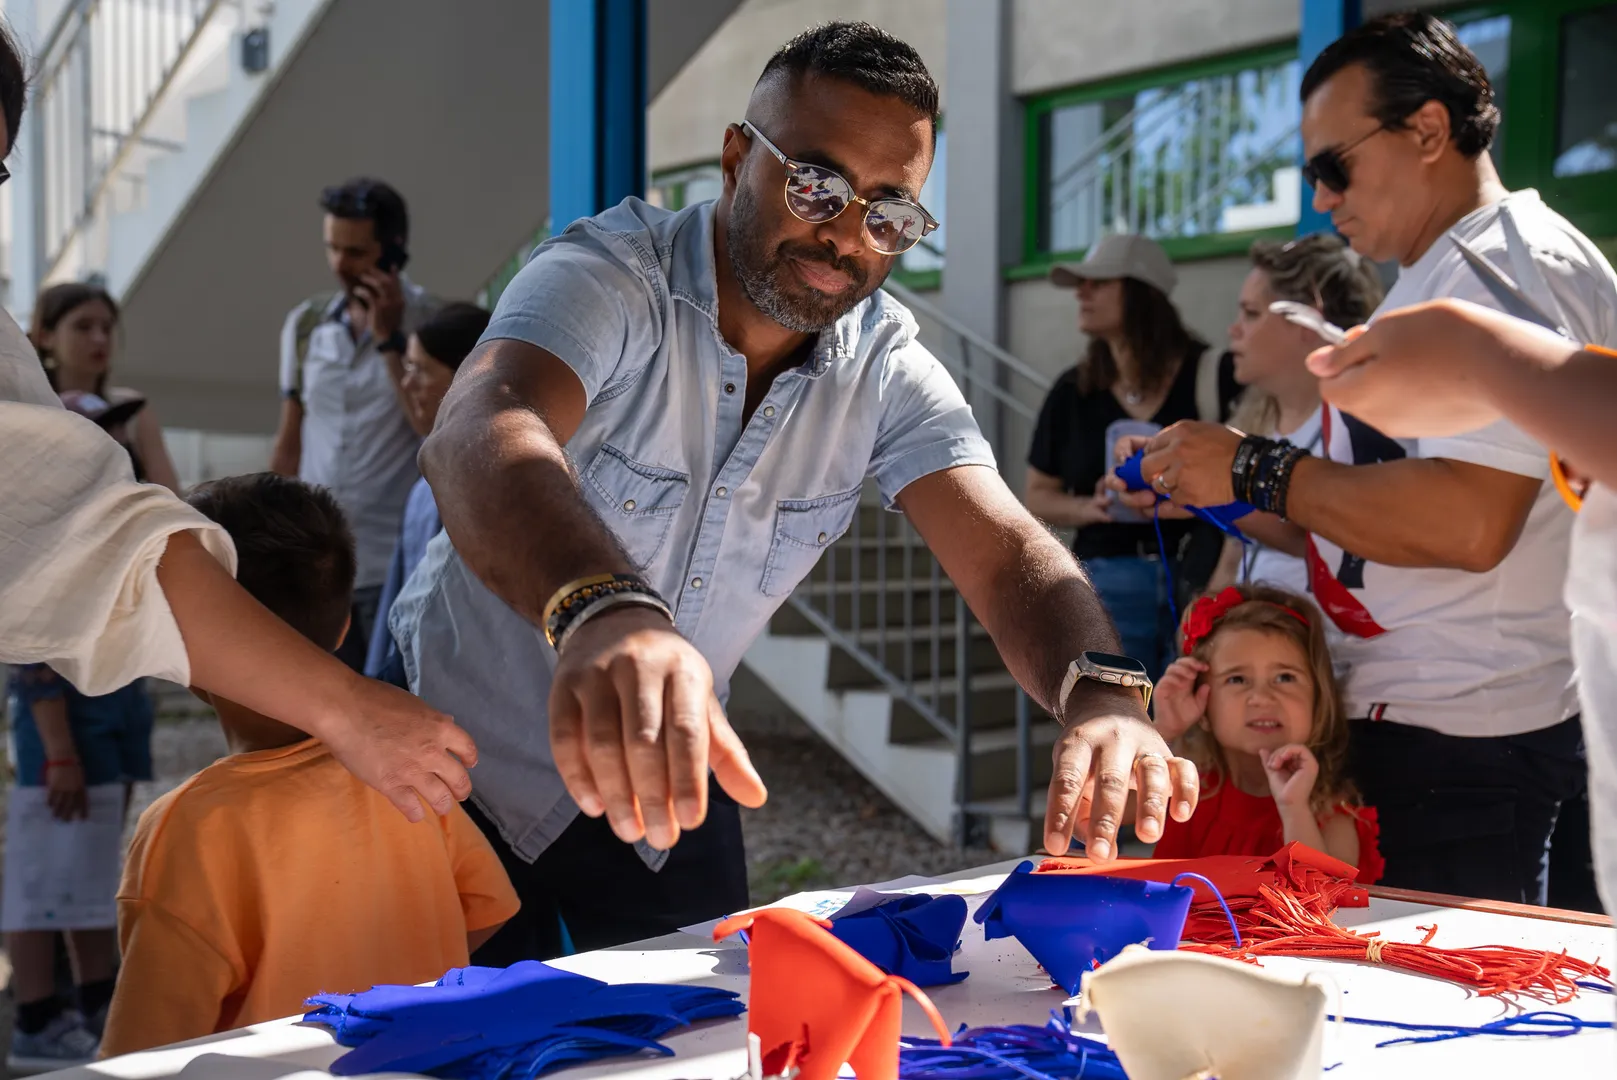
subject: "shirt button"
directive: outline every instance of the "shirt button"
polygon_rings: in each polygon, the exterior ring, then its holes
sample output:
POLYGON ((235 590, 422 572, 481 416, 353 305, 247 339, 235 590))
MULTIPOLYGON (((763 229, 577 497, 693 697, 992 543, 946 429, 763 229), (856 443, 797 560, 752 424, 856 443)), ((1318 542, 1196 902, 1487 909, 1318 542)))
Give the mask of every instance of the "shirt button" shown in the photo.
POLYGON ((725 384, 724 390, 726 394, 733 394, 736 390, 736 384, 732 383, 725 384))
POLYGON ((721 498, 727 496, 729 490, 725 487, 722 486, 717 488, 715 493, 717 497, 721 498))
POLYGON ((694 577, 691 581, 691 587, 694 589, 700 589, 703 584, 703 579, 700 577, 694 577))
POLYGON ((828 536, 826 532, 820 532, 818 535, 818 543, 822 544, 826 543, 828 536))
POLYGON ((623 504, 624 511, 633 511, 636 506, 636 500, 630 499, 623 504))
POLYGON ((763 410, 765 417, 773 417, 775 414, 775 408, 772 406, 766 406, 763 410))

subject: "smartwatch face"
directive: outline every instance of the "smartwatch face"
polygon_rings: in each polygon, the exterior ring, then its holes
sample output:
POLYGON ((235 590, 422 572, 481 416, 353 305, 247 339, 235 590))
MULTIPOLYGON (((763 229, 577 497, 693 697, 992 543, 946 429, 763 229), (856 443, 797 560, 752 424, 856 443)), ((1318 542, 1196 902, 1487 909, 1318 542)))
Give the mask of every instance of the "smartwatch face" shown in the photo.
POLYGON ((1105 669, 1113 669, 1138 674, 1142 676, 1146 675, 1146 669, 1142 663, 1130 657, 1114 654, 1091 651, 1084 654, 1087 660, 1098 667, 1105 669))

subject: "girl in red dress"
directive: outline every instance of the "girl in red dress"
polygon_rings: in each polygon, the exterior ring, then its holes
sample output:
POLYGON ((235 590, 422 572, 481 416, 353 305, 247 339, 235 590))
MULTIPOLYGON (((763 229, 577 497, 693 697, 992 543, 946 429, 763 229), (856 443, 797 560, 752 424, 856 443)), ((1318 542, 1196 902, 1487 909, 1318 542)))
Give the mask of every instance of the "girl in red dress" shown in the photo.
POLYGON ((1154 719, 1161 734, 1200 769, 1203 792, 1193 817, 1185 824, 1168 819, 1155 858, 1272 854, 1286 843, 1298 841, 1359 868, 1358 881, 1372 884, 1383 871, 1374 809, 1363 807, 1345 772, 1348 730, 1319 611, 1306 598, 1262 585, 1242 585, 1199 600, 1184 620, 1184 656, 1168 667, 1154 693, 1154 719))

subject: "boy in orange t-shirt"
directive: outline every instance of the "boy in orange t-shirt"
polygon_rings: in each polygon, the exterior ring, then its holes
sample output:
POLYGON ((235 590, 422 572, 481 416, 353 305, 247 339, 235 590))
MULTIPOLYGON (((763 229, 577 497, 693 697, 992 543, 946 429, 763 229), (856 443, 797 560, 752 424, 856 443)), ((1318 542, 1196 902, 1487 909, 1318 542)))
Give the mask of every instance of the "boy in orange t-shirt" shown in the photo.
MULTIPOLYGON (((132 1052, 301 1012, 306 998, 319 992, 361 992, 376 984, 421 984, 468 962, 469 954, 518 910, 518 899, 491 846, 461 808, 411 824, 383 797, 349 774, 320 742, 230 702, 198 693, 216 707, 232 753, 155 802, 140 818, 117 898, 122 964, 101 1047, 104 1056, 132 1052)), ((346 632, 355 568, 352 536, 329 492, 271 473, 206 484, 189 497, 191 505, 226 528, 238 550, 240 582, 254 597, 321 647, 334 650, 346 632)))

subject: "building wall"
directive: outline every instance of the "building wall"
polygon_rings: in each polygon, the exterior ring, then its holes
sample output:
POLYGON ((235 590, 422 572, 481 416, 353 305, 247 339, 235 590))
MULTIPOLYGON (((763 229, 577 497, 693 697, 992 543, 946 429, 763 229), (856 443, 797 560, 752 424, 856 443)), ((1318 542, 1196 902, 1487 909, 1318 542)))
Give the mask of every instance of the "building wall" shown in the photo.
POLYGON ((1012 0, 1013 93, 1032 94, 1223 53, 1294 37, 1299 29, 1299 0, 1127 0, 1012 0))
POLYGON ((879 25, 914 45, 942 88, 945 78, 946 0, 816 0, 811 5, 795 0, 745 0, 653 100, 648 119, 648 161, 653 172, 718 159, 726 125, 740 120, 752 89, 766 62, 783 43, 812 24, 843 19, 863 19, 879 25))

